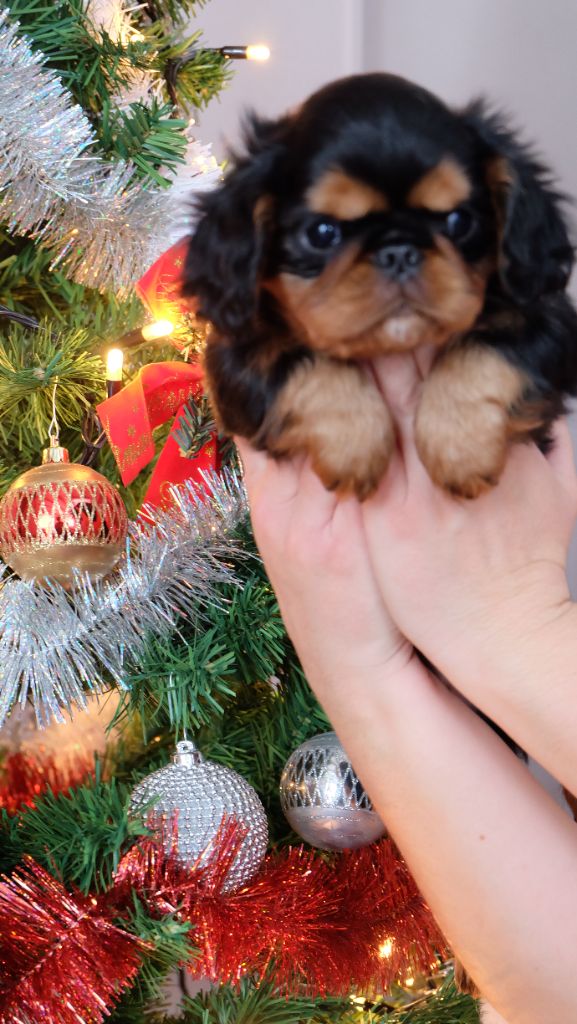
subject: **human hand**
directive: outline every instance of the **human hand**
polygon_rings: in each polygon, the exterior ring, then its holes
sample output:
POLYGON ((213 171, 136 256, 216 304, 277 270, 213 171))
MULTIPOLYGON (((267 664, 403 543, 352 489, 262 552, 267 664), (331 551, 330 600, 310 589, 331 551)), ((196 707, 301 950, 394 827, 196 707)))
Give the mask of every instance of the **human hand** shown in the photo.
POLYGON ((255 537, 278 600, 285 625, 301 659, 305 673, 320 698, 341 680, 351 684, 366 678, 382 679, 387 673, 397 672, 411 660, 414 651, 393 624, 380 596, 370 565, 361 520, 361 507, 355 499, 339 500, 323 486, 305 459, 276 461, 254 449, 243 440, 236 440, 243 463, 255 537))
POLYGON ((433 484, 419 459, 414 442, 414 420, 424 373, 417 354, 385 356, 374 367, 378 383, 398 426, 399 444, 387 474, 375 496, 361 507, 369 552, 381 594, 400 630, 455 684, 460 679, 463 660, 481 663, 489 646, 495 655, 525 643, 570 604, 565 574, 566 555, 577 511, 577 480, 567 425, 557 424, 553 451, 546 457, 533 445, 513 445, 499 485, 473 501, 452 498, 433 484))

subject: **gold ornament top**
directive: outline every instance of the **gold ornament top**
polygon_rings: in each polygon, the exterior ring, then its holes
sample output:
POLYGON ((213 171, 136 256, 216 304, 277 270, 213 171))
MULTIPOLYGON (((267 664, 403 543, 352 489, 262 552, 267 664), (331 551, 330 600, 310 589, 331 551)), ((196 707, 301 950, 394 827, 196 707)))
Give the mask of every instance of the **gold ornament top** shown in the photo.
POLYGON ((42 457, 42 464, 45 465, 51 463, 70 463, 69 453, 67 449, 59 445, 57 436, 55 436, 50 438, 50 447, 43 450, 42 457))

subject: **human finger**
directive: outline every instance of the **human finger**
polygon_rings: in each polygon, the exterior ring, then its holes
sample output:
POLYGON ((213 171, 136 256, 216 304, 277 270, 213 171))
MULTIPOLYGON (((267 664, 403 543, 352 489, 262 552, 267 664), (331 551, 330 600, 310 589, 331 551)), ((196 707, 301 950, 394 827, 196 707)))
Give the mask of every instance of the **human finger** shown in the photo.
POLYGON ((248 490, 260 479, 267 470, 269 458, 265 452, 256 450, 245 438, 235 437, 234 439, 237 450, 239 454, 245 482, 248 490))
POLYGON ((336 492, 327 489, 313 468, 309 459, 305 459, 300 472, 297 491, 295 495, 294 506, 294 529, 313 536, 326 527, 331 521, 340 500, 336 492))
POLYGON ((394 353, 375 360, 373 370, 377 384, 392 415, 396 427, 398 447, 401 453, 404 473, 424 482, 427 474, 418 454, 415 442, 415 418, 421 397, 424 380, 428 374, 433 357, 432 349, 429 347, 422 350, 417 350, 405 353, 394 353))
POLYGON ((377 384, 393 416, 401 423, 407 420, 412 421, 417 407, 422 387, 422 378, 413 352, 394 353, 377 358, 372 364, 377 384))
POLYGON ((276 459, 264 452, 254 450, 252 446, 244 440, 235 439, 240 452, 244 471, 244 478, 249 499, 251 517, 255 534, 259 543, 267 536, 276 532, 280 534, 286 529, 292 518, 294 500, 298 492, 300 474, 304 461, 303 456, 292 459, 276 459))

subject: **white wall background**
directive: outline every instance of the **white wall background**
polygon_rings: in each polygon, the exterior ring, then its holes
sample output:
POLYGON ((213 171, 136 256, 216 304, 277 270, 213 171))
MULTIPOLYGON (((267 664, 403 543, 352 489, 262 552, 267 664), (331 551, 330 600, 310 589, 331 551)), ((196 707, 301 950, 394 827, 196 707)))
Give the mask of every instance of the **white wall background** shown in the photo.
MULTIPOLYGON (((273 117, 299 102, 318 86, 339 76, 366 70, 388 70, 418 81, 455 106, 483 93, 499 107, 511 112, 514 122, 537 146, 557 174, 562 189, 577 199, 577 0, 291 0, 215 0, 199 13, 198 22, 207 44, 217 46, 234 43, 267 42, 273 54, 267 65, 239 62, 234 65, 237 73, 229 88, 199 118, 199 138, 213 142, 216 154, 221 159, 228 145, 238 142, 241 114, 248 106, 273 117)), ((577 536, 570 557, 569 578, 577 595, 577 536)), ((571 289, 577 299, 577 273, 571 289)), ((577 441, 577 423, 572 416, 573 434, 577 441)))
POLYGON ((202 30, 204 44, 214 46, 263 42, 270 46, 273 58, 265 64, 237 60, 233 65, 235 75, 232 84, 198 118, 202 140, 213 142, 217 156, 223 156, 227 142, 238 141, 241 113, 250 106, 265 115, 275 116, 296 104, 327 81, 362 69, 362 39, 363 33, 362 0, 214 0, 199 12, 197 23, 202 30))

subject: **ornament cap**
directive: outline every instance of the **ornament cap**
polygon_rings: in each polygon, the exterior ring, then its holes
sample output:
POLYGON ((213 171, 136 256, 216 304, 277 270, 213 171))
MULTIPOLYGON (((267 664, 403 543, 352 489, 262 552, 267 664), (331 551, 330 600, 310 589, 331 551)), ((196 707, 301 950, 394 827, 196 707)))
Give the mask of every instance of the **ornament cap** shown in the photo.
POLYGON ((67 449, 60 446, 58 437, 54 435, 55 436, 50 436, 50 447, 43 450, 42 457, 42 464, 44 465, 54 463, 69 463, 69 453, 67 449))
POLYGON ((203 762, 204 759, 192 741, 184 740, 177 743, 176 747, 176 751, 172 756, 173 763, 187 768, 193 767, 203 762))

